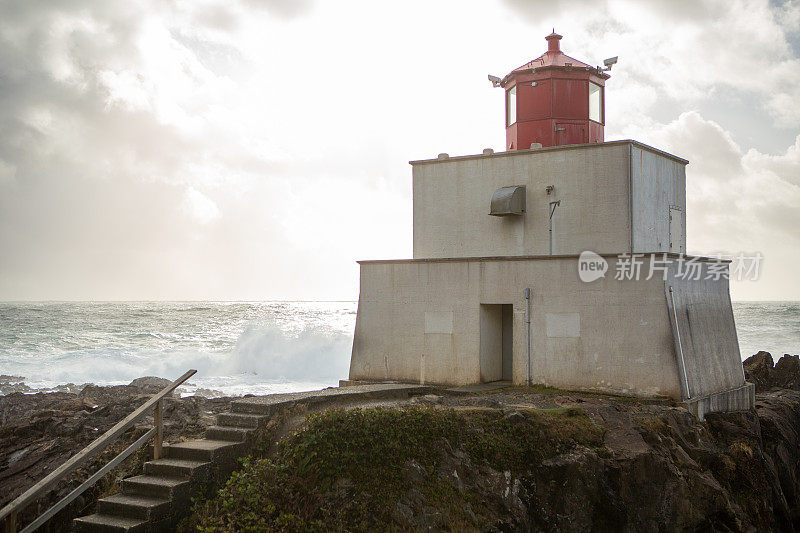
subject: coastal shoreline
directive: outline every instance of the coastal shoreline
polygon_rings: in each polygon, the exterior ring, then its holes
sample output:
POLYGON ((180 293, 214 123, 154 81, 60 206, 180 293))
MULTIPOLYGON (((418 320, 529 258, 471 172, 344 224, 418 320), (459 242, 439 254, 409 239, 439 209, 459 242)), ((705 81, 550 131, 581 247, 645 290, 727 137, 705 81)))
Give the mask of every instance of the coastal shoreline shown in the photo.
MULTIPOLYGON (((751 449, 758 442, 759 451, 750 450, 763 460, 767 457, 780 476, 772 478, 770 491, 781 493, 786 505, 779 509, 781 523, 790 523, 795 510, 800 512, 800 494, 786 493, 785 480, 800 479, 800 442, 787 442, 800 434, 800 357, 787 355, 775 362, 768 352, 760 352, 746 360, 744 366, 747 378, 757 386, 756 411, 712 416, 708 423, 699 423, 673 402, 640 400, 595 394, 520 387, 463 398, 442 393, 412 399, 406 405, 425 405, 440 409, 459 409, 469 405, 511 413, 521 404, 530 404, 532 409, 579 409, 604 431, 605 438, 602 447, 612 454, 613 461, 622 461, 659 451, 663 439, 676 439, 681 432, 716 431, 715 439, 729 439, 728 446, 745 437, 751 449)), ((30 393, 17 391, 0 397, 0 487, 0 506, 6 504, 128 414, 164 385, 166 380, 151 377, 138 380, 128 385, 103 387, 87 384, 76 390, 30 393)), ((207 398, 192 396, 168 398, 165 404, 165 438, 169 441, 197 438, 213 422, 215 415, 227 411, 233 397, 207 398)), ((123 478, 138 473, 147 453, 143 451, 129 459, 60 515, 55 521, 67 529, 70 518, 89 511, 98 497, 112 493, 123 478)), ((58 486, 42 503, 53 503, 100 466, 114 453, 134 440, 153 424, 149 417, 120 438, 113 449, 92 461, 58 486)), ((680 437, 679 447, 687 448, 689 454, 731 454, 717 444, 699 446, 680 437)), ((702 463, 695 458, 689 464, 702 463)), ((678 461, 676 468, 686 467, 678 461)))

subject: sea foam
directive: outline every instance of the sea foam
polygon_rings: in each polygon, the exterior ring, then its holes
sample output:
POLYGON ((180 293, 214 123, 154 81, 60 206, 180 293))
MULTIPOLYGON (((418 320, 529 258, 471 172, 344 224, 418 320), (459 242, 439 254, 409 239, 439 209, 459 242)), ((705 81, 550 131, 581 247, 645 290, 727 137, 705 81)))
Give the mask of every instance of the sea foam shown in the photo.
POLYGON ((0 318, 15 332, 0 338, 0 374, 25 375, 25 383, 34 390, 50 389, 64 383, 125 384, 146 374, 174 379, 191 367, 199 371, 184 387, 186 392, 203 389, 229 394, 284 392, 335 385, 348 374, 355 303, 346 302, 335 305, 314 303, 215 304, 206 306, 171 304, 141 304, 142 310, 131 304, 63 304, 74 308, 67 319, 57 303, 14 311, 0 308, 0 318))

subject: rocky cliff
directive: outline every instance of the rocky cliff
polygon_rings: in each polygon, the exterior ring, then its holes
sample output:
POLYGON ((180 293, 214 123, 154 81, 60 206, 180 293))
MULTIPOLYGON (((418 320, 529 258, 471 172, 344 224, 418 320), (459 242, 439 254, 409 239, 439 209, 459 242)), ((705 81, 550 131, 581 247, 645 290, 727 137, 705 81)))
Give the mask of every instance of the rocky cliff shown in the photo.
POLYGON ((392 408, 340 411, 312 415, 300 430, 284 439, 267 458, 251 458, 219 494, 197 507, 185 530, 222 531, 261 530, 410 530, 569 531, 607 530, 618 531, 792 531, 800 528, 800 391, 775 386, 800 382, 783 371, 792 366, 791 357, 778 365, 757 365, 767 376, 753 411, 711 415, 702 423, 671 402, 649 402, 548 390, 514 389, 466 396, 430 395, 392 408))
MULTIPOLYGON (((760 352, 745 362, 748 379, 757 384, 757 407, 749 412, 710 415, 702 424, 671 401, 646 401, 544 389, 511 388, 493 392, 457 395, 445 391, 375 408, 375 403, 319 413, 295 412, 276 417, 264 436, 261 456, 252 456, 219 494, 210 495, 187 521, 184 529, 211 531, 330 529, 363 531, 381 529, 586 531, 591 530, 648 530, 791 531, 800 528, 800 394, 800 359, 784 355, 775 365, 770 353, 760 352)), ((0 506, 5 504, 142 403, 158 384, 141 383, 123 387, 84 387, 81 391, 31 395, 15 393, 0 398, 0 506)), ((171 439, 199 435, 215 413, 227 410, 228 400, 195 398, 171 399, 166 406, 167 434, 171 439)), ((66 513, 88 512, 98 494, 112 491, 120 478, 138 473, 140 458, 133 458, 66 513)), ((88 475, 88 467, 58 487, 44 502, 53 502, 88 475)), ((119 448, 142 432, 148 421, 120 439, 119 448)), ((66 520, 57 521, 53 529, 66 530, 66 520)))

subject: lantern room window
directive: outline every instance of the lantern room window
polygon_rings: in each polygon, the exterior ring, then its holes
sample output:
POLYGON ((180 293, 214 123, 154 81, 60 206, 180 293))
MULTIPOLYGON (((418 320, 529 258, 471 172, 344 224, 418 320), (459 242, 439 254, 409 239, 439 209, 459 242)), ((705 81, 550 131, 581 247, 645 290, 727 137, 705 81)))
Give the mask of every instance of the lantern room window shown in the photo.
POLYGON ((517 112, 516 107, 516 85, 507 91, 507 127, 516 122, 516 116, 517 112))
POLYGON ((603 124, 603 107, 602 102, 603 88, 595 83, 591 82, 589 84, 589 119, 603 124))

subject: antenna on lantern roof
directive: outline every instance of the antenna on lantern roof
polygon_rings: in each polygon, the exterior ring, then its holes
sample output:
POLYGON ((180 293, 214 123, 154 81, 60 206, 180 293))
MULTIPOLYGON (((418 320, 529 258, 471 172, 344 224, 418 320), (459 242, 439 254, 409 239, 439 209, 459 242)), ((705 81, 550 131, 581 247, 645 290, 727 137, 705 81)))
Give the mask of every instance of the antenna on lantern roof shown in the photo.
POLYGON ((559 42, 563 37, 555 32, 554 27, 551 34, 545 37, 545 38, 548 43, 548 52, 560 52, 560 46, 559 42))

